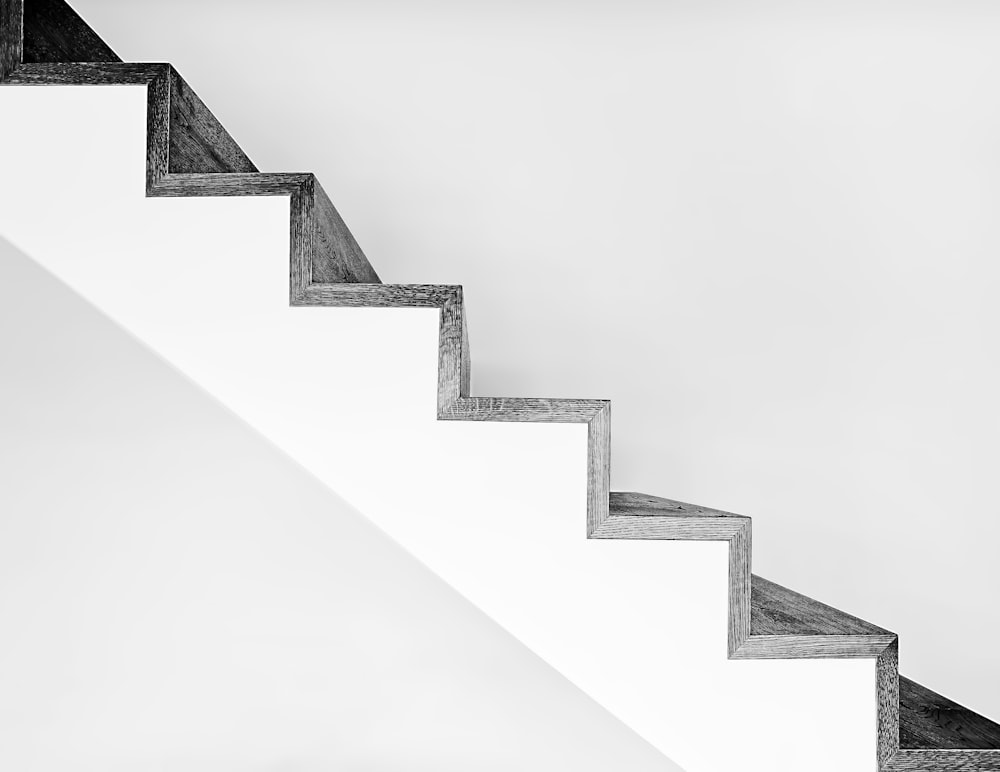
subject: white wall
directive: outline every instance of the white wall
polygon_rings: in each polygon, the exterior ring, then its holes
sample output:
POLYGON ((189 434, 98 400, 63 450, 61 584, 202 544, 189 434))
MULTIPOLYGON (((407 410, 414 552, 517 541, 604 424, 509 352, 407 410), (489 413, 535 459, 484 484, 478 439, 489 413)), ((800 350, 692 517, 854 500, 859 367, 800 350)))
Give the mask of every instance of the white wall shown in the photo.
POLYGON ((391 770, 632 769, 664 772, 680 769, 553 670, 235 415, 9 244, 0 239, 0 620, 0 768, 30 772, 57 770, 391 770))
POLYGON ((727 546, 720 543, 593 541, 585 539, 585 427, 443 422, 435 420, 437 313, 426 309, 289 308, 287 300, 288 201, 280 198, 148 199, 144 196, 145 93, 143 87, 119 87, 13 87, 0 89, 0 111, 18 119, 4 123, 0 154, 0 232, 203 387, 338 492, 458 591, 619 718, 690 772, 727 772, 735 767, 772 772, 798 771, 805 756, 816 770, 868 769, 875 761, 874 667, 871 661, 727 662, 727 546))
POLYGON ((77 0, 76 5, 127 59, 172 60, 263 169, 315 169, 385 280, 463 282, 470 305, 476 394, 610 397, 614 402, 614 484, 755 515, 757 572, 900 632, 904 672, 970 706, 1000 719, 1000 674, 992 643, 1000 633, 994 594, 1000 580, 995 552, 1000 526, 992 483, 998 463, 997 253, 1000 158, 997 153, 1000 9, 987 2, 582 2, 230 2, 168 3, 77 0))

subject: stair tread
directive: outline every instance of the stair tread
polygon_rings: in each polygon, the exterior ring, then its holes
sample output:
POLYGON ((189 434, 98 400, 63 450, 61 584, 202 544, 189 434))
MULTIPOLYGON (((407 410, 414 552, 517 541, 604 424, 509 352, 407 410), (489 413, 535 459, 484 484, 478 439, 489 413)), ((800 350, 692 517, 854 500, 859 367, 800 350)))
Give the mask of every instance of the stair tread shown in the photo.
POLYGON ((609 513, 613 515, 677 517, 734 518, 745 520, 750 519, 745 516, 641 493, 629 492, 610 492, 609 513))
POLYGON ((880 636, 893 635, 889 631, 753 574, 751 584, 751 636, 784 635, 867 635, 880 636))
POLYGON ((900 748, 906 750, 1000 750, 1000 725, 983 716, 952 701, 907 678, 900 676, 900 748))
POLYGON ((63 0, 33 0, 24 6, 23 27, 23 59, 24 63, 39 62, 122 62, 118 56, 76 12, 63 0))

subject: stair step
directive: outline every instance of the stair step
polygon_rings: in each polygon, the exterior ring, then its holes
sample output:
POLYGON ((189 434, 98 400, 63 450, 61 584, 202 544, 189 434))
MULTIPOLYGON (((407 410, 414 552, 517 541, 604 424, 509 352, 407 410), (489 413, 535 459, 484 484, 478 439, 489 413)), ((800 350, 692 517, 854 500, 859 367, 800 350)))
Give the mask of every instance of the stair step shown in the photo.
POLYGON ((889 631, 755 575, 751 579, 751 636, 796 635, 810 636, 820 635, 885 636, 893 634, 889 631))
POLYGON ((43 62, 120 62, 121 60, 115 53, 64 0, 32 0, 24 4, 23 19, 23 59, 24 63, 43 62))
POLYGON ((1000 750, 1000 725, 902 676, 899 680, 900 690, 900 746, 902 750, 1000 750))
POLYGON ((748 520, 744 516, 660 497, 634 492, 610 492, 610 515, 660 517, 697 517, 731 519, 748 520))
POLYGON ((609 510, 607 519, 589 532, 589 538, 632 539, 714 540, 730 540, 748 526, 751 520, 747 517, 663 498, 632 492, 611 492, 609 496, 609 510))

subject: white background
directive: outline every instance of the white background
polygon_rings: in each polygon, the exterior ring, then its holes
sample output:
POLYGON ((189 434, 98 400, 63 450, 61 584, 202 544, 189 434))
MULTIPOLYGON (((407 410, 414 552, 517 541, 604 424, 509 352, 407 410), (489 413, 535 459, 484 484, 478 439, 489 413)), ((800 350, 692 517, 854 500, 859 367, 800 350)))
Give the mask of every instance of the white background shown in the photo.
POLYGON ((470 305, 475 393, 613 398, 613 484, 755 515, 755 570, 766 576, 901 633, 903 672, 958 701, 1000 720, 1000 674, 996 662, 999 517, 994 484, 998 462, 997 250, 1000 9, 987 2, 445 2, 122 2, 77 0, 76 6, 126 59, 172 60, 264 170, 314 169, 385 281, 463 282, 470 305))

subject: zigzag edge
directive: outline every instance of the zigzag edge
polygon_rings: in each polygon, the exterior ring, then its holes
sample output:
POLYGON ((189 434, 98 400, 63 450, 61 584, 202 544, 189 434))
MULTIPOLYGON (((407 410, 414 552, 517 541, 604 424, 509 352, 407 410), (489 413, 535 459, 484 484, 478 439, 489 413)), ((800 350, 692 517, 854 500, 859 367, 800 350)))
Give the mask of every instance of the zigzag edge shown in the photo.
POLYGON ((0 0, 0 83, 15 85, 77 85, 126 84, 147 86, 147 196, 287 195, 290 199, 290 305, 298 306, 438 308, 440 312, 437 405, 438 420, 581 423, 588 425, 587 480, 587 539, 717 540, 729 543, 729 609, 727 650, 729 659, 820 658, 875 658, 876 667, 878 767, 884 772, 938 771, 945 772, 1000 771, 1000 750, 937 750, 900 748, 900 679, 898 671, 898 636, 882 629, 862 634, 752 634, 752 595, 755 581, 764 582, 751 574, 751 518, 641 494, 610 492, 610 402, 606 400, 470 397, 471 367, 463 291, 460 285, 383 285, 313 173, 260 173, 169 63, 123 63, 64 2, 52 2, 75 32, 84 29, 107 49, 98 62, 24 62, 24 0, 0 0))

